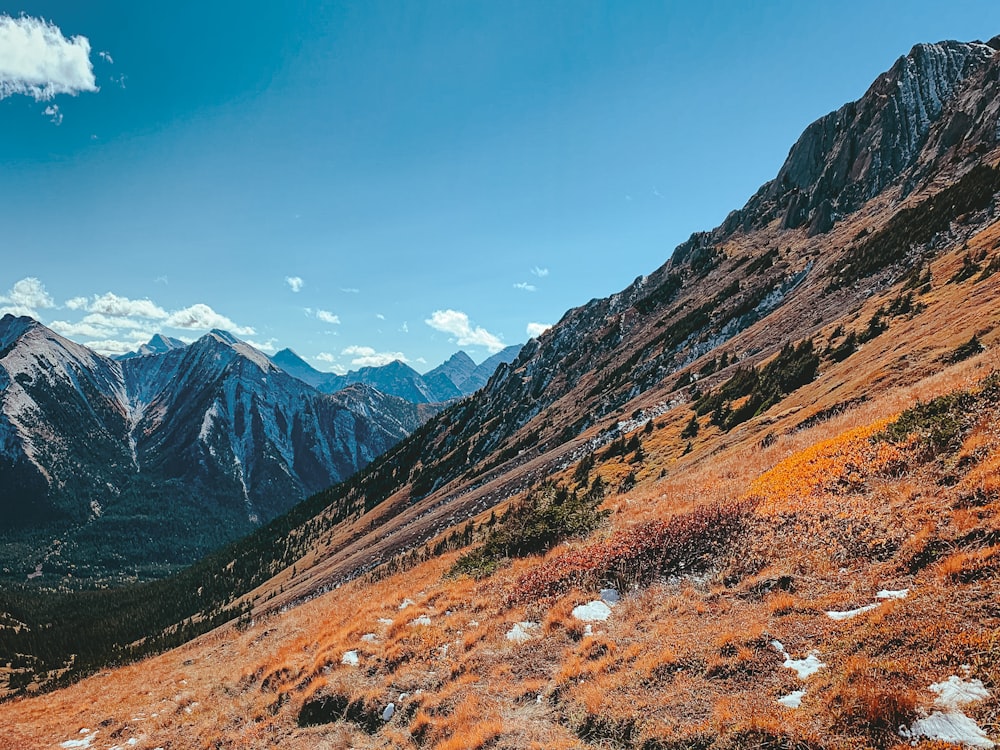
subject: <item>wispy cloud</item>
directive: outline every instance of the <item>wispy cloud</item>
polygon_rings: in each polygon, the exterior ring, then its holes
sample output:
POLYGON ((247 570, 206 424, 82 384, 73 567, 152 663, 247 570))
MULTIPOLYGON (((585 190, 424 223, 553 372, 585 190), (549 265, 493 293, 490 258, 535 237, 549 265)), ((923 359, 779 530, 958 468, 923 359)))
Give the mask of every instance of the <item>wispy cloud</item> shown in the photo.
POLYGON ((320 309, 315 312, 316 318, 324 322, 335 325, 339 325, 341 322, 339 316, 328 311, 320 309))
POLYGON ((54 301, 48 293, 40 280, 34 277, 27 277, 18 281, 4 294, 0 296, 0 315, 9 313, 18 316, 25 315, 38 318, 38 311, 44 309, 50 309, 56 306, 54 301))
POLYGON ((270 354, 272 354, 277 351, 276 339, 272 338, 265 342, 258 342, 247 339, 246 343, 258 350, 270 354))
POLYGON ((531 274, 539 278, 543 278, 549 276, 549 270, 547 267, 543 267, 535 266, 530 270, 531 274))
POLYGON ((292 292, 297 293, 301 291, 305 284, 304 280, 300 277, 296 276, 286 276, 285 280, 292 292))
POLYGON ((98 56, 110 64, 114 64, 114 61, 111 55, 106 51, 99 51, 98 56))
POLYGON ((530 292, 534 292, 538 289, 536 286, 527 282, 518 282, 513 284, 513 288, 523 291, 530 292))
POLYGON ((254 335, 257 331, 252 327, 239 325, 227 317, 216 312, 206 304, 199 303, 171 313, 164 323, 168 326, 181 329, 196 330, 222 329, 238 335, 254 335))
POLYGON ((43 116, 48 116, 53 124, 57 126, 61 125, 63 119, 63 115, 60 110, 58 105, 52 104, 46 107, 43 111, 43 116))
POLYGON ((466 313, 449 309, 435 311, 425 323, 436 330, 449 334, 454 337, 458 346, 482 346, 492 353, 496 353, 505 347, 501 339, 480 326, 473 327, 466 313))
POLYGON ((526 333, 531 338, 536 338, 552 327, 551 324, 547 324, 535 322, 529 322, 526 327, 526 333))
POLYGON ((386 319, 384 315, 385 314, 377 313, 375 316, 377 320, 383 321, 386 319))
POLYGON ((0 14, 0 99, 17 94, 29 96, 38 101, 51 100, 55 95, 98 91, 90 58, 90 41, 84 36, 74 36, 67 39, 58 27, 42 19, 23 15, 17 18, 0 14))
POLYGON ((355 366, 382 366, 397 360, 405 363, 409 361, 405 355, 401 352, 378 352, 372 347, 352 345, 346 348, 342 351, 342 355, 352 357, 351 364, 355 366))
POLYGON ((360 289, 351 287, 345 288, 340 288, 341 293, 356 294, 360 293, 360 289))

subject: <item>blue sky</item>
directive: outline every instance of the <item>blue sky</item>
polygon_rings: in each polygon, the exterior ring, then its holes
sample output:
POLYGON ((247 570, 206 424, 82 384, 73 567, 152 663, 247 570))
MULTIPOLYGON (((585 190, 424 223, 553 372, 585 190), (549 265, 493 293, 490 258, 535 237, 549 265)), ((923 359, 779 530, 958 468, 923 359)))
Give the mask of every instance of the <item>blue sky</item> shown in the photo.
POLYGON ((776 173, 790 146, 809 122, 862 94, 872 80, 917 41, 988 39, 1000 31, 1000 3, 980 2, 585 2, 499 2, 159 3, 64 0, 0 6, 0 132, 1 311, 28 312, 71 338, 109 353, 130 348, 156 331, 191 340, 210 327, 224 327, 269 351, 289 346, 321 370, 341 370, 401 358, 423 372, 462 347, 478 361, 502 345, 517 343, 591 298, 610 294, 659 266, 691 232, 712 228, 776 173))

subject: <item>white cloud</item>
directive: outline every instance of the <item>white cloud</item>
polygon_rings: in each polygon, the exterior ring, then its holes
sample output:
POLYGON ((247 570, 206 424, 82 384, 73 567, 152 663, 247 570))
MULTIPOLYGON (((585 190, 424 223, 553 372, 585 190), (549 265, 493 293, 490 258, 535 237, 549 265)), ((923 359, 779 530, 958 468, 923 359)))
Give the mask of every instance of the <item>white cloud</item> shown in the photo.
POLYGON ((59 105, 48 105, 43 111, 43 115, 48 116, 53 124, 57 126, 61 125, 63 118, 63 114, 60 112, 59 105))
POLYGON ((106 336, 113 332, 102 326, 96 325, 92 323, 78 322, 75 323, 61 320, 55 320, 48 324, 48 327, 60 334, 69 337, 95 337, 106 336))
POLYGON ((37 317, 37 310, 52 308, 56 306, 54 301, 45 289, 44 285, 36 277, 27 277, 16 282, 4 295, 0 295, 0 314, 26 315, 32 317, 37 317))
POLYGON ((360 293, 360 289, 351 287, 352 288, 341 288, 340 291, 344 293, 355 294, 356 294, 360 293))
POLYGON ((285 281, 291 289, 292 292, 297 293, 304 287, 305 283, 301 277, 293 276, 285 277, 285 281))
POLYGON ((549 269, 536 266, 531 269, 531 274, 539 278, 543 278, 549 276, 549 269))
POLYGON ((513 283, 513 287, 520 290, 530 292, 536 292, 536 287, 532 284, 524 282, 513 283))
POLYGON ((315 312, 316 318, 322 321, 330 324, 339 325, 341 322, 339 316, 328 311, 320 309, 315 312))
POLYGON ((377 313, 375 317, 379 320, 383 321, 385 320, 385 316, 383 314, 379 313, 377 313))
POLYGON ((110 64, 114 64, 114 61, 111 55, 106 51, 99 51, 98 56, 103 59, 110 64))
POLYGON ((183 329, 196 330, 222 329, 237 335, 253 335, 257 332, 253 327, 245 326, 240 326, 227 317, 216 312, 209 306, 201 303, 197 303, 169 315, 165 322, 167 326, 183 329))
POLYGON ((260 351, 272 354, 277 350, 276 339, 272 338, 265 342, 258 342, 251 340, 246 340, 247 344, 260 351))
POLYGON ((42 19, 23 15, 17 18, 0 14, 0 99, 19 94, 29 96, 38 101, 49 100, 59 94, 75 95, 81 92, 98 92, 90 57, 90 42, 85 36, 75 36, 67 39, 58 27, 42 19))
POLYGON ((107 315, 103 313, 91 313, 83 317, 82 322, 104 327, 111 330, 124 329, 140 330, 153 332, 154 328, 150 321, 121 316, 107 315))
POLYGON ((142 342, 131 342, 109 339, 104 340, 94 340, 84 342, 84 345, 100 354, 107 356, 112 356, 135 351, 142 342))
POLYGON ((472 328, 468 315, 463 312, 449 309, 435 311, 430 318, 425 320, 425 323, 436 330, 453 335, 459 346, 482 346, 492 353, 496 353, 505 347, 501 339, 480 326, 472 328))
MULTIPOLYGON (((148 299, 133 300, 126 297, 118 296, 110 291, 100 296, 95 295, 92 300, 84 309, 90 312, 119 317, 125 317, 132 316, 156 320, 166 319, 169 315, 165 310, 148 299)), ((79 298, 74 298, 74 302, 79 298)))
POLYGON ((551 324, 547 324, 535 322, 530 322, 527 324, 526 331, 527 335, 531 338, 536 338, 552 327, 551 324))
POLYGON ((405 320, 400 327, 400 331, 404 333, 408 333, 409 331, 408 323, 405 320))
POLYGON ((88 302, 88 298, 83 296, 78 296, 70 299, 65 302, 65 307, 74 310, 86 309, 88 302))
POLYGON ((342 355, 353 357, 351 364, 355 366, 382 366, 390 363, 396 360, 403 362, 408 362, 408 360, 402 352, 378 352, 374 349, 370 347, 353 345, 346 348, 342 351, 342 355))
POLYGON ((329 366, 329 370, 339 375, 346 374, 347 369, 338 363, 337 363, 335 355, 327 352, 320 352, 314 359, 314 360, 329 366))

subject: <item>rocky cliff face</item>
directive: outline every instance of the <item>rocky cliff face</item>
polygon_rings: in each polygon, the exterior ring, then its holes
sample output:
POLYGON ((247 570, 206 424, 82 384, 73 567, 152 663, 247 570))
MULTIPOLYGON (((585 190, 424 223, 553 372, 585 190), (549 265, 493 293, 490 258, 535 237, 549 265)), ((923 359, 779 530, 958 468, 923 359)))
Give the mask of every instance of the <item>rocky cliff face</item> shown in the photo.
POLYGON ((916 46, 876 80, 863 97, 813 122, 796 142, 775 179, 764 185, 742 210, 733 212, 723 225, 721 235, 727 235, 738 229, 759 228, 778 218, 785 229, 807 226, 812 235, 828 231, 837 217, 852 212, 904 176, 909 190, 937 159, 964 142, 995 143, 997 139, 997 50, 988 44, 948 41, 916 46))

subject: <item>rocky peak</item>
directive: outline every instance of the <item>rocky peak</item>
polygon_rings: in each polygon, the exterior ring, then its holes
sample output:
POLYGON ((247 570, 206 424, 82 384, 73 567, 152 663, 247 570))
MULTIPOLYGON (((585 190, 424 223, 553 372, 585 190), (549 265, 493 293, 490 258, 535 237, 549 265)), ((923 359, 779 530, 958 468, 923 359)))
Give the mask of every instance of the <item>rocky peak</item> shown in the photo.
MULTIPOLYGON (((775 179, 764 185, 742 210, 734 211, 719 230, 726 236, 739 229, 760 228, 777 217, 788 230, 806 225, 811 235, 829 231, 837 216, 852 212, 918 166, 934 125, 945 120, 939 130, 963 131, 939 140, 942 149, 947 149, 972 126, 977 108, 980 119, 985 111, 973 104, 971 116, 966 107, 954 106, 972 79, 994 63, 995 48, 987 44, 947 41, 933 44, 919 44, 878 77, 861 99, 847 104, 809 125, 793 147, 775 179)), ((996 141, 995 117, 989 137, 996 141)))

